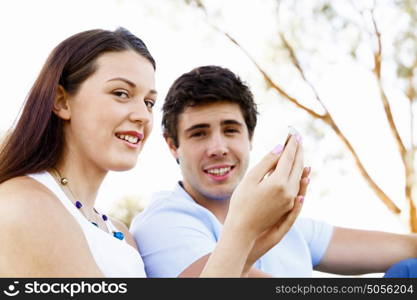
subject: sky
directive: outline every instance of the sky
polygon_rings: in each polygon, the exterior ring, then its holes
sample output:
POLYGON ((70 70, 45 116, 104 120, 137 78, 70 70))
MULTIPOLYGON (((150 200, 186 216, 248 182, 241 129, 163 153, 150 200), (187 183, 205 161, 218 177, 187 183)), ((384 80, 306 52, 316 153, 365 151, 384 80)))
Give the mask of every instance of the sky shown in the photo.
MULTIPOLYGON (((177 77, 197 66, 209 64, 221 65, 234 71, 251 86, 260 110, 259 122, 254 136, 251 166, 277 144, 284 141, 290 124, 303 134, 307 164, 313 168, 312 179, 302 214, 340 226, 405 233, 408 229, 382 205, 360 176, 351 158, 335 135, 319 122, 312 122, 319 134, 312 134, 310 118, 281 99, 272 91, 265 90, 261 76, 249 59, 232 43, 208 26, 203 14, 184 5, 182 1, 154 0, 132 1, 128 0, 86 1, 26 1, 0 1, 0 29, 2 44, 0 51, 0 131, 5 131, 12 125, 30 88, 46 58, 55 45, 74 33, 93 28, 115 29, 119 26, 125 27, 144 40, 157 63, 156 83, 159 96, 154 112, 154 130, 139 158, 137 166, 128 172, 111 172, 105 180, 98 196, 97 206, 103 210, 109 210, 113 202, 128 194, 148 199, 152 192, 172 188, 181 175, 162 138, 160 125, 161 117, 160 109, 169 86, 177 77)), ((363 72, 363 66, 356 66, 347 61, 341 60, 332 65, 320 66, 321 75, 318 87, 329 108, 363 157, 371 173, 400 206, 404 197, 402 191, 403 179, 398 157, 395 153, 395 145, 386 139, 388 131, 373 79, 369 73, 363 72)), ((212 2, 212 13, 221 21, 220 25, 232 33, 256 57, 260 57, 266 53, 269 43, 268 38, 276 21, 271 12, 274 8, 273 1, 216 1, 212 2), (235 5, 240 5, 237 14, 235 5)), ((283 67, 278 70, 265 62, 266 68, 277 72, 278 76, 284 76, 288 70, 283 67)), ((300 89, 299 81, 288 81, 288 90, 293 91, 300 89)), ((406 114, 402 103, 396 113, 401 120, 406 114)), ((389 92, 396 97, 401 93, 393 87, 389 92)), ((401 128, 407 127, 405 122, 400 123, 401 128)))

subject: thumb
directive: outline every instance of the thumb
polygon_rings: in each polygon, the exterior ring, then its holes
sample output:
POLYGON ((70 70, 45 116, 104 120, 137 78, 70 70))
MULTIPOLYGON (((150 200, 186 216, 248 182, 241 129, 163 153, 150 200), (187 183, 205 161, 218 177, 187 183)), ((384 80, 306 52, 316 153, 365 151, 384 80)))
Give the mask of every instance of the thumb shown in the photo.
POLYGON ((264 156, 262 160, 255 165, 249 172, 247 176, 256 181, 256 182, 260 182, 265 176, 267 174, 275 167, 278 161, 283 150, 283 146, 279 144, 269 153, 264 156))

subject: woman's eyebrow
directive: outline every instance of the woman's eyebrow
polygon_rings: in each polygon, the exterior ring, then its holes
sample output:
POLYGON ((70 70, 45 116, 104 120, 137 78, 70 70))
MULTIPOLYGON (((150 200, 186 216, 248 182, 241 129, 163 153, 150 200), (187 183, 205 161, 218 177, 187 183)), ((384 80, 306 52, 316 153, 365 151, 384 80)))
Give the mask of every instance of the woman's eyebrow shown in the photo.
POLYGON ((122 77, 115 77, 117 78, 113 78, 106 81, 108 82, 113 81, 122 81, 126 83, 130 86, 134 88, 135 87, 137 86, 134 83, 127 79, 122 77))

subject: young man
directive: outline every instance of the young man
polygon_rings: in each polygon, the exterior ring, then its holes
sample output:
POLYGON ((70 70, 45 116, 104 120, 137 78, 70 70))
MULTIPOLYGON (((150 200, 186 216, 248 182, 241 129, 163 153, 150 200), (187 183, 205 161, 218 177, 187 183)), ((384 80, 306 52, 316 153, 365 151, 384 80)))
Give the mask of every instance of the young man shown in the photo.
MULTIPOLYGON (((201 272, 221 233, 222 224, 228 212, 230 197, 247 169, 252 137, 256 124, 256 106, 249 88, 234 74, 226 69, 213 66, 196 68, 178 78, 168 92, 163 109, 163 118, 164 136, 171 152, 181 168, 183 180, 179 182, 174 191, 157 194, 147 209, 133 220, 131 229, 145 264, 147 275, 153 277, 197 276, 201 272)), ((246 274, 250 276, 303 277, 311 276, 312 269, 341 274, 352 274, 384 272, 394 263, 404 259, 417 256, 417 239, 415 235, 401 235, 388 233, 347 229, 299 217, 286 236, 253 264, 253 268, 246 274)), ((304 179, 308 176, 309 168, 303 174, 304 179)), ((301 144, 301 138, 296 134, 297 141, 301 144)))

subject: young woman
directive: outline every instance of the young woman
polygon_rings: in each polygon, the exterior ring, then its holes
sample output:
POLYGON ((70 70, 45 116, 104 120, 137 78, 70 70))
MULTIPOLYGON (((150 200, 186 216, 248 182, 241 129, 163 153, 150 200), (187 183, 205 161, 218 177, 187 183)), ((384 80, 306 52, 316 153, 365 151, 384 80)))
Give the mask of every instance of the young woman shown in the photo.
MULTIPOLYGON (((19 120, 0 148, 0 238, 2 242, 0 249, 0 277, 139 277, 146 276, 141 258, 127 229, 119 222, 110 219, 94 208, 97 192, 108 171, 128 170, 134 167, 138 156, 152 129, 152 108, 156 102, 155 79, 155 62, 144 43, 125 29, 113 31, 92 30, 79 33, 63 41, 51 53, 30 92, 19 120)), ((248 174, 232 198, 229 214, 225 223, 222 237, 201 276, 241 276, 248 265, 278 242, 291 226, 298 214, 308 181, 307 174, 302 172, 302 146, 292 138, 284 150, 281 146, 269 154, 248 174), (298 169, 296 184, 288 184, 289 174, 278 169, 298 169)))

